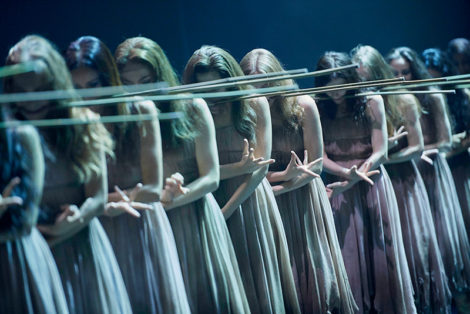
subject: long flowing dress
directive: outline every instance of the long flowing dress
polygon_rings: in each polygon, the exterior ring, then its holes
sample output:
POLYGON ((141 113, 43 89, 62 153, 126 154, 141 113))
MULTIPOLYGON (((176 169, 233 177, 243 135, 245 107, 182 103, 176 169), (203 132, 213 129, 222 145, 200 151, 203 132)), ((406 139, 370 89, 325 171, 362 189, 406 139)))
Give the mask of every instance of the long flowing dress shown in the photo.
MULTIPOLYGON (((452 293, 460 292, 469 288, 470 280, 470 246, 454 182, 447 162, 440 154, 432 155, 433 166, 421 160, 418 164, 419 169, 425 183, 429 198, 438 241, 450 287, 452 293)), ((429 113, 421 115, 421 122, 424 138, 424 144, 436 143, 435 132, 433 131, 434 119, 433 114, 429 113)))
MULTIPOLYGON (((207 194, 197 201, 166 211, 174 233, 187 294, 192 313, 247 313, 249 309, 232 243, 220 208, 211 194, 207 194)), ((173 173, 178 172, 183 175, 186 185, 197 179, 199 176, 194 143, 188 142, 183 145, 173 146, 162 136, 164 156, 164 178, 170 177, 173 173)))
MULTIPOLYGON (((87 226, 74 235, 54 246, 52 250, 60 275, 69 307, 70 313, 131 313, 131 307, 121 273, 108 238, 98 219, 94 217, 87 226)), ((41 211, 39 224, 54 224, 56 218, 61 212, 60 205, 73 204, 79 206, 84 203, 86 197, 83 184, 79 182, 78 176, 71 166, 68 158, 44 136, 43 146, 46 168, 44 189, 40 207, 41 211)))
MULTIPOLYGON (((467 236, 470 238, 470 150, 466 150, 447 159, 452 173, 456 188, 467 232, 467 236)), ((457 90, 457 94, 454 97, 448 96, 449 110, 452 122, 453 133, 460 133, 466 131, 468 137, 470 133, 470 103, 469 94, 465 94, 462 90, 457 90)))
MULTIPOLYGON (((268 180, 264 178, 251 196, 240 205, 228 219, 227 223, 235 250, 250 308, 253 313, 291 313, 300 311, 294 280, 290 264, 290 260, 285 232, 275 198, 268 180)), ((243 153, 243 138, 232 125, 216 128, 216 134, 220 165, 227 164, 239 161, 243 153)), ((219 187, 213 194, 221 207, 228 201, 245 177, 241 176, 221 181, 219 187)))
MULTIPOLYGON (((389 177, 383 166, 380 166, 380 173, 370 178, 375 182, 373 186, 364 181, 360 181, 348 190, 332 198, 331 202, 337 233, 351 288, 360 313, 378 312, 383 313, 415 313, 416 309, 414 305, 412 284, 404 250, 396 198, 389 177)), ((372 154, 371 131, 370 124, 366 118, 355 119, 352 113, 338 116, 333 120, 323 116, 322 123, 325 150, 329 158, 343 167, 349 168, 355 165, 360 166, 372 154)), ((326 174, 324 179, 329 183, 345 179, 326 174)))
MULTIPOLYGON (((38 207, 25 199, 24 203, 27 207, 11 207, 4 213, 0 219, 0 313, 41 313, 45 314, 52 313, 68 313, 67 303, 58 271, 49 247, 42 236, 35 227, 38 214, 38 207)), ((9 169, 2 168, 2 177, 12 177, 19 176, 23 183, 28 179, 21 164, 24 159, 32 156, 26 156, 22 146, 16 143, 14 133, 8 146, 8 153, 9 165, 14 165, 9 169)), ((15 188, 12 195, 18 195, 15 188)), ((7 143, 1 143, 0 145, 7 145, 7 143)), ((26 192, 32 194, 33 190, 26 192)), ((1 186, 2 191, 5 186, 1 186)))
MULTIPOLYGON (((116 217, 104 217, 100 219, 112 245, 125 282, 133 313, 189 313, 189 307, 178 257, 176 245, 168 218, 161 203, 152 203, 153 209, 149 211, 142 211, 139 219, 124 213, 116 217)), ((118 185, 122 189, 131 189, 142 182, 142 171, 140 167, 140 135, 137 126, 132 125, 126 135, 126 143, 117 144, 114 159, 108 159, 108 180, 109 192, 114 192, 114 186, 118 185)))
MULTIPOLYGON (((451 298, 446 275, 438 243, 427 192, 422 178, 414 161, 407 161, 398 163, 389 164, 385 167, 391 179, 397 199, 404 244, 415 295, 415 304, 419 313, 445 313, 450 311, 450 304, 451 298)), ((392 154, 408 146, 406 137, 388 153, 392 154)))
MULTIPOLYGON (((349 284, 335 228, 331 207, 321 178, 315 178, 308 184, 300 188, 278 195, 276 199, 286 233, 292 267, 302 313, 353 313, 356 307, 349 284)), ((277 161, 270 166, 270 171, 283 171, 287 166, 291 157, 290 151, 295 151, 299 158, 303 161, 304 149, 304 141, 302 127, 297 130, 284 124, 281 119, 273 119, 273 140, 272 157, 277 161)))

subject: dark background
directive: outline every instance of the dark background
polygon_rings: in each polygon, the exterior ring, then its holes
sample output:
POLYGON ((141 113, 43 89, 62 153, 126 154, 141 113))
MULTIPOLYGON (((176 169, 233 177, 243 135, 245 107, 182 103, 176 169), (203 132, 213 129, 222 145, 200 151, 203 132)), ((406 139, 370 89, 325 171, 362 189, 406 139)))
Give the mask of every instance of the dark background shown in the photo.
MULTIPOLYGON (((372 45, 385 54, 393 47, 405 45, 420 51, 429 47, 445 47, 450 39, 457 37, 470 37, 470 1, 466 0, 351 0, 347 1, 333 0, 318 1, 310 0, 271 1, 225 0, 190 1, 186 0, 122 1, 57 1, 25 1, 3 0, 0 9, 1 58, 5 59, 9 48, 27 34, 36 33, 46 37, 56 44, 60 51, 65 49, 68 43, 83 35, 94 35, 104 41, 112 51, 126 38, 140 35, 148 37, 160 43, 179 75, 192 52, 204 44, 213 44, 229 50, 238 61, 250 50, 259 47, 270 49, 290 69, 304 67, 313 70, 319 56, 326 50, 348 51, 359 43, 372 45)), ((308 80, 300 85, 308 85, 308 80)))

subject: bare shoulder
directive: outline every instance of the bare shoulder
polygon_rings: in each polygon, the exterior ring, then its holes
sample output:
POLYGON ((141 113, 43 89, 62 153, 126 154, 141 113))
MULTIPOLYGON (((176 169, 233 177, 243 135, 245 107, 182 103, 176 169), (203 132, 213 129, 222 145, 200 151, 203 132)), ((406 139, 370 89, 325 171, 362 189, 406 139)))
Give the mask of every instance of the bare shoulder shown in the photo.
POLYGON ((201 98, 194 98, 192 101, 192 106, 194 113, 195 113, 199 116, 211 115, 207 104, 205 100, 201 98))
POLYGON ((261 114, 265 115, 270 110, 269 107, 269 103, 266 98, 267 97, 256 97, 258 98, 249 99, 248 104, 249 102, 250 107, 256 112, 257 116, 261 114))
POLYGON ((418 100, 413 94, 400 94, 402 95, 397 95, 397 96, 399 100, 399 104, 404 110, 408 110, 417 108, 418 100))
POLYGON ((26 150, 31 152, 32 151, 37 150, 40 146, 40 140, 39 135, 37 131, 34 127, 25 125, 27 126, 22 126, 17 128, 16 131, 17 137, 21 144, 26 150))
POLYGON ((384 118, 385 116, 384 102, 382 96, 378 95, 375 95, 367 97, 367 102, 366 113, 371 117, 375 119, 384 118))
POLYGON ((314 99, 310 96, 307 95, 297 96, 297 102, 303 109, 305 113, 309 113, 316 114, 318 113, 317 106, 317 105, 314 99))
POLYGON ((138 111, 139 112, 145 114, 157 114, 157 112, 158 112, 154 103, 154 102, 147 100, 142 100, 134 103, 135 106, 138 111))

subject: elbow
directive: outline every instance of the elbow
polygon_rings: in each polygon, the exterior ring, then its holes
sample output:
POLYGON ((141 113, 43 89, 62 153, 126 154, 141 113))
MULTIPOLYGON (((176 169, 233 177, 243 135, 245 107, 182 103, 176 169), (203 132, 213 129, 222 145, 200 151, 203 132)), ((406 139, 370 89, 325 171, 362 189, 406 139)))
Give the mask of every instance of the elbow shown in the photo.
POLYGON ((219 186, 220 180, 220 173, 218 168, 216 168, 207 175, 206 178, 207 193, 211 193, 217 190, 219 186))

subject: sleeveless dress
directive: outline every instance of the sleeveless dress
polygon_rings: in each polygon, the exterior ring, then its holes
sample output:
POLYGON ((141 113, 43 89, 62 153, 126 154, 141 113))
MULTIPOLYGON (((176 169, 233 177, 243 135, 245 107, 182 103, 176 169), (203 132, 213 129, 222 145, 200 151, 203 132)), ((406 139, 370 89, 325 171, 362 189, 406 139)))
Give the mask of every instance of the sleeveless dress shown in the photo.
MULTIPOLYGON (((190 307, 192 313, 248 313, 249 309, 230 237, 221 211, 213 196, 209 193, 197 201, 169 210, 167 214, 171 224, 176 242, 185 285, 190 307)), ((188 143, 174 147, 163 138, 164 178, 170 177, 173 173, 178 172, 182 174, 186 185, 197 179, 199 176, 194 143, 188 143)))
MULTIPOLYGON (((61 277, 69 308, 71 313, 131 313, 131 307, 124 283, 109 240, 98 219, 94 218, 90 221, 89 225, 71 237, 52 247, 52 251, 61 277)), ((64 204, 73 204, 80 206, 86 199, 84 185, 79 183, 78 175, 72 170, 69 159, 49 143, 44 136, 43 149, 45 160, 45 181, 41 206, 41 219, 38 223, 46 225, 54 223, 56 218, 61 212, 60 206, 64 204), (69 173, 67 177, 56 174, 69 173)))
MULTIPOLYGON (((331 202, 337 233, 351 288, 360 313, 378 312, 383 313, 415 313, 416 309, 414 304, 412 284, 404 250, 396 198, 389 177, 383 166, 379 166, 380 173, 370 178, 375 182, 373 186, 364 181, 358 182, 350 189, 332 198, 331 202)), ((371 129, 366 117, 355 121, 352 113, 331 120, 325 117, 322 121, 324 148, 329 158, 345 168, 349 168, 356 164, 359 168, 372 152, 371 129)), ((327 183, 345 180, 325 173, 327 183)))
MULTIPOLYGON (((132 307, 133 313, 186 313, 190 312, 177 252, 176 245, 168 218, 160 202, 152 204, 153 209, 149 211, 140 211, 141 217, 137 218, 125 213, 115 217, 101 217, 100 219, 112 245, 126 285, 132 307)), ((108 158, 108 182, 109 192, 114 192, 114 186, 118 185, 122 189, 131 189, 142 182, 142 171, 140 167, 140 136, 138 128, 134 123, 126 136, 124 143, 116 149, 114 159, 108 158)))
MULTIPOLYGON (((291 268, 288 247, 283 225, 272 189, 265 177, 250 197, 242 203, 226 221, 236 253, 246 293, 250 304, 250 308, 253 313, 296 313, 300 311, 294 280, 291 268)), ((217 144, 219 156, 219 160, 221 165, 240 161, 243 151, 243 138, 232 125, 216 129, 217 144)), ((241 176, 221 181, 219 187, 213 194, 221 207, 227 202, 243 180, 245 176, 241 176)))
MULTIPOLYGON (((452 173, 456 188, 457 193, 462 211, 463 219, 464 219, 468 237, 470 238, 470 150, 466 150, 456 155, 448 158, 448 163, 452 173)), ((468 136, 470 133, 470 100, 465 98, 463 90, 457 90, 457 93, 461 95, 462 98, 448 96, 449 112, 452 119, 453 133, 459 133, 466 131, 468 136)))
MULTIPOLYGON (((67 303, 58 271, 49 247, 42 236, 35 227, 38 215, 38 209, 35 205, 24 200, 25 207, 8 208, 0 218, 0 313, 26 313, 30 314, 41 313, 45 314, 54 313, 68 313, 67 303)), ((8 145, 8 163, 9 167, 16 162, 12 159, 22 162, 25 158, 31 158, 31 156, 24 156, 25 152, 15 137, 15 133, 11 132, 7 143, 0 143, 0 145, 8 145)), ((2 175, 12 177, 19 176, 23 184, 27 179, 22 175, 17 173, 16 169, 1 169, 2 175)), ((14 188, 12 195, 17 195, 18 188, 14 188)), ((6 166, 7 162, 3 160, 4 164, 2 168, 6 166)), ((0 186, 2 191, 6 186, 0 186)), ((34 193, 32 190, 26 193, 34 193)))
MULTIPOLYGON (((290 258, 302 313, 353 313, 356 307, 347 276, 336 233, 331 207, 321 178, 314 178, 311 182, 295 190, 278 195, 276 199, 284 226, 289 248, 290 258)), ((304 151, 304 144, 303 131, 301 127, 297 130, 284 124, 280 119, 273 121, 273 144, 272 157, 277 161, 270 166, 270 171, 283 171, 289 163, 292 149, 303 161, 304 151)))
MULTIPOLYGON (((415 295, 415 304, 419 313, 445 313, 450 311, 451 296, 439 247, 426 188, 414 160, 399 163, 387 164, 385 167, 391 179, 397 199, 404 244, 415 295)), ((389 155, 409 146, 405 137, 390 151, 389 155)))
MULTIPOLYGON (((463 291, 469 288, 470 280, 470 246, 454 182, 447 161, 439 154, 431 156, 433 162, 433 166, 421 160, 418 164, 419 169, 425 183, 429 198, 438 241, 450 287, 452 293, 463 291)), ((433 130, 434 120, 433 114, 423 114, 421 117, 421 122, 425 144, 436 142, 435 133, 433 130)))

